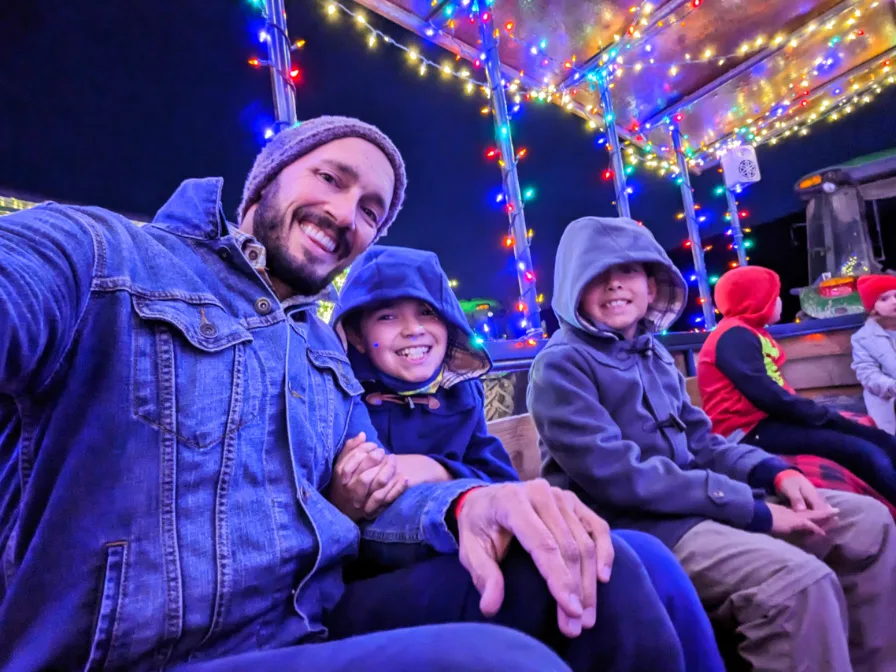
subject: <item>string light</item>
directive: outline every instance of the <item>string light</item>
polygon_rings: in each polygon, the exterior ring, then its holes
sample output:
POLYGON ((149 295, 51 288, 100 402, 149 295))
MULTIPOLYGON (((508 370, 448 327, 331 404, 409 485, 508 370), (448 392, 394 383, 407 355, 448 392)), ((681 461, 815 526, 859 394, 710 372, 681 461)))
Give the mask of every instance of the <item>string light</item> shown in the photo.
MULTIPOLYGON (((697 311, 688 318, 692 324, 703 324, 702 299, 697 298, 697 311)), ((708 285, 712 287, 718 282, 720 275, 709 270, 712 261, 711 257, 706 259, 708 285)), ((739 262, 735 259, 731 259, 729 254, 728 258, 722 260, 725 271, 739 267, 739 262)), ((704 213, 707 221, 713 219, 713 215, 703 208, 700 203, 695 203, 695 210, 704 213)), ((696 272, 684 273, 688 282, 695 285, 699 283, 696 272)), ((728 253, 732 252, 736 255, 737 247, 733 241, 724 246, 724 250, 728 253)), ((753 248, 753 239, 744 237, 744 249, 753 248)), ((682 247, 686 250, 691 250, 692 242, 688 239, 683 242, 682 247)), ((726 237, 733 238, 733 230, 729 228, 723 232, 726 237)), ((711 244, 706 244, 703 252, 711 252, 715 247, 711 244)), ((746 209, 742 209, 738 212, 743 218, 750 216, 746 209)), ((743 227, 742 232, 745 236, 753 231, 748 227, 743 227)), ((684 219, 684 213, 677 213, 677 219, 684 219)), ((696 331, 702 331, 705 329, 701 328, 696 331)), ((727 211, 724 218, 727 219, 727 211)))
MULTIPOLYGON (((331 1, 326 3, 326 12, 332 20, 337 19, 341 14, 351 18, 360 30, 366 32, 368 45, 372 48, 381 41, 405 53, 408 59, 415 67, 420 76, 425 76, 430 70, 441 73, 444 77, 450 77, 464 82, 463 89, 466 94, 472 94, 478 89, 484 96, 487 90, 485 82, 471 77, 469 70, 465 68, 457 69, 448 63, 437 63, 431 60, 421 53, 419 48, 403 44, 375 27, 360 10, 355 10, 338 1, 331 1)), ((428 37, 433 37, 442 31, 431 25, 426 32, 428 37)))
MULTIPOLYGON (((512 95, 515 110, 522 104, 551 102, 586 119, 586 126, 590 131, 598 128, 599 109, 580 102, 577 98, 578 86, 594 87, 596 68, 608 68, 613 81, 621 78, 624 72, 647 72, 654 54, 653 44, 643 40, 684 21, 695 11, 704 11, 702 0, 690 0, 654 26, 651 22, 655 7, 649 1, 629 8, 630 21, 584 68, 580 68, 575 55, 561 57, 548 51, 548 39, 521 40, 515 32, 520 23, 505 15, 503 24, 495 28, 502 38, 516 42, 539 64, 525 76, 529 84, 524 85, 522 71, 517 79, 504 82, 505 90, 512 95)), ((867 1, 858 7, 850 8, 822 25, 810 24, 789 34, 779 33, 772 35, 758 34, 745 40, 731 54, 720 54, 711 46, 703 45, 676 63, 664 58, 661 64, 666 68, 713 64, 723 65, 732 59, 740 60, 764 49, 786 49, 788 56, 795 49, 814 45, 818 35, 824 38, 821 44, 827 50, 832 40, 837 46, 860 39, 875 39, 871 32, 857 23, 860 19, 876 26, 867 11, 883 5, 877 1, 867 1)), ((720 138, 710 135, 695 144, 686 143, 689 154, 688 166, 698 168, 718 158, 718 153, 741 144, 775 144, 785 132, 781 129, 760 128, 757 134, 749 121, 745 133, 736 132, 734 138, 720 138)), ((454 35, 458 20, 467 19, 474 22, 488 13, 489 4, 463 0, 447 4, 420 32, 444 45, 458 42, 454 35)), ((635 142, 638 146, 627 158, 630 172, 637 166, 675 179, 677 171, 671 149, 652 147, 647 136, 638 134, 635 142)), ((827 67, 823 53, 813 71, 794 73, 793 80, 797 83, 808 82, 827 67)), ((328 15, 346 14, 353 17, 358 13, 336 1, 325 4, 328 15)), ((388 43, 400 49, 409 49, 374 28, 365 20, 360 26, 362 30, 372 31, 388 43)), ((818 112, 815 119, 802 119, 790 135, 804 135, 808 133, 807 125, 822 117, 818 112)), ((477 86, 485 93, 483 82, 469 81, 462 86, 466 94, 474 93, 477 86)), ((445 67, 429 63, 418 71, 424 74, 430 69, 444 71, 445 67)), ((844 115, 834 113, 824 116, 835 121, 844 115)), ((786 117, 795 122, 795 114, 789 110, 786 117)), ((461 51, 458 47, 452 49, 459 61, 461 51)), ((459 75, 451 65, 446 74, 459 75)))
MULTIPOLYGON (((740 62, 753 55, 763 59, 778 49, 785 68, 793 61, 792 72, 786 72, 790 92, 769 104, 768 81, 758 80, 756 88, 765 91, 754 115, 722 138, 710 131, 701 138, 690 138, 683 132, 686 165, 697 170, 735 146, 775 144, 787 138, 807 136, 812 125, 822 120, 837 121, 869 102, 894 80, 889 60, 880 56, 875 63, 854 68, 855 74, 840 75, 839 80, 825 81, 835 58, 846 60, 837 50, 856 40, 880 41, 878 22, 866 10, 882 5, 878 2, 862 2, 848 10, 788 33, 756 34, 744 40, 730 53, 719 53, 714 45, 699 44, 673 61, 663 58, 647 38, 684 21, 694 11, 705 11, 702 0, 689 0, 654 25, 652 3, 646 2, 629 8, 630 20, 594 57, 579 64, 575 55, 564 56, 549 52, 546 38, 523 41, 515 33, 521 24, 505 14, 494 31, 526 48, 520 52, 537 65, 514 79, 507 78, 501 85, 514 112, 522 105, 551 103, 585 118, 588 131, 600 130, 603 122, 616 123, 615 118, 601 119, 600 108, 581 102, 579 90, 594 89, 598 68, 607 72, 611 89, 628 74, 657 76, 660 66, 676 77, 687 67, 723 67, 730 61, 740 62), (820 48, 813 65, 802 68, 804 60, 793 55, 798 48, 801 55, 820 48)), ((624 174, 630 175, 638 168, 650 170, 679 183, 682 179, 672 149, 656 136, 666 134, 665 124, 683 122, 683 114, 670 112, 671 117, 652 123, 625 122, 622 143, 624 174)), ((366 18, 337 1, 326 4, 328 15, 351 15, 362 32, 404 51, 423 77, 429 69, 462 81, 463 92, 489 94, 486 85, 450 63, 433 64, 415 47, 402 45, 369 24, 366 18)), ((442 3, 421 32, 444 45, 453 42, 456 59, 460 60, 462 47, 453 33, 459 21, 490 20, 490 0, 442 3)), ((753 100, 739 100, 726 116, 743 119, 753 100)), ((505 160, 516 164, 527 153, 521 148, 514 157, 488 156, 505 168, 505 160)), ((513 216, 513 206, 500 196, 496 201, 513 216)), ((531 187, 523 190, 523 202, 535 195, 531 187)), ((504 247, 514 248, 513 236, 504 237, 504 247)), ((602 174, 605 181, 615 177, 610 167, 602 174)), ((710 215, 700 214, 698 223, 705 223, 710 215)), ((491 113, 490 106, 482 107, 483 116, 491 113)), ((485 57, 481 54, 475 60, 477 68, 485 57)), ((746 238, 742 246, 749 248, 753 242, 746 238)), ((521 273, 531 273, 531 269, 520 268, 521 273)), ((723 197, 724 187, 715 192, 723 197)), ((859 53, 864 43, 853 49, 859 53)), ((726 247, 735 251, 733 242, 726 247)))

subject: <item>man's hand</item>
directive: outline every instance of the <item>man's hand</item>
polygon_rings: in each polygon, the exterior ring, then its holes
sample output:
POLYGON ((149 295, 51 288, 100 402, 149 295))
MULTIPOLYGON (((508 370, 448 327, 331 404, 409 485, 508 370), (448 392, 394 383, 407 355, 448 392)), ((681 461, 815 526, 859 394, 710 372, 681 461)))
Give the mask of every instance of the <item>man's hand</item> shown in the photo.
POLYGON ((824 524, 830 521, 836 514, 838 510, 828 507, 828 511, 819 511, 811 510, 798 512, 788 507, 777 504, 769 503, 768 506, 772 514, 772 533, 778 535, 786 535, 796 533, 807 533, 820 536, 826 536, 823 528, 824 524))
POLYGON ((346 441, 334 467, 334 481, 346 485, 350 483, 355 474, 381 464, 386 452, 375 443, 366 441, 366 433, 360 432, 357 436, 346 441))
POLYGON ((387 455, 381 462, 367 470, 357 469, 346 487, 354 493, 354 503, 362 501, 361 507, 364 518, 375 518, 409 487, 423 483, 448 481, 453 479, 442 465, 426 455, 387 455))
POLYGON ((798 471, 788 470, 779 474, 779 480, 776 480, 776 492, 788 502, 794 511, 801 512, 808 510, 819 512, 836 512, 806 477, 798 471))
POLYGON ((335 465, 329 491, 330 501, 343 513, 356 522, 376 514, 384 506, 395 500, 407 487, 407 481, 398 472, 396 455, 388 455, 375 443, 366 441, 366 436, 363 432, 347 441, 335 465))
POLYGON ((458 520, 460 561, 470 574, 481 595, 480 608, 484 615, 491 616, 498 612, 504 597, 504 580, 499 565, 512 538, 516 537, 530 555, 556 601, 559 627, 566 636, 575 637, 584 629, 592 628, 596 620, 597 581, 607 582, 610 577, 614 555, 608 524, 571 493, 551 486, 543 479, 487 486, 472 491, 467 497, 458 520))
POLYGON ((362 490, 366 481, 371 481, 368 490, 369 494, 362 506, 365 518, 372 519, 376 517, 408 488, 410 483, 406 475, 402 472, 399 461, 400 456, 394 455, 388 455, 379 471, 375 468, 358 476, 356 480, 362 490))

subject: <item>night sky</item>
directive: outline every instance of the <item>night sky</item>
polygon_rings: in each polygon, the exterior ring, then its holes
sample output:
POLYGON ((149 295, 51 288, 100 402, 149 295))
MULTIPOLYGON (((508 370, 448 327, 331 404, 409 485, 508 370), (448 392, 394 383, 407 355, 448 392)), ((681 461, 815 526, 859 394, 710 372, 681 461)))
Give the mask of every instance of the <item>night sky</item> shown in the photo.
MULTIPOLYGON (((151 216, 185 177, 224 176, 226 212, 234 213, 243 181, 273 114, 268 72, 247 66, 249 56, 267 56, 257 37, 261 21, 245 0, 156 0, 140 3, 117 0, 1 0, 0 15, 0 192, 101 206, 142 217, 151 216)), ((447 272, 460 281, 459 295, 516 298, 512 256, 501 246, 507 220, 493 199, 500 182, 497 166, 483 158, 492 136, 491 118, 480 116, 481 96, 466 97, 457 82, 446 82, 436 75, 420 78, 401 53, 382 44, 372 53, 349 21, 330 23, 318 0, 286 0, 290 37, 308 42, 294 58, 302 73, 297 98, 299 119, 327 113, 357 116, 381 127, 398 144, 409 166, 408 204, 385 242, 437 251, 447 272)), ((536 187, 537 197, 526 209, 527 222, 535 231, 533 250, 540 291, 549 294, 554 251, 565 224, 582 215, 614 215, 612 185, 601 177, 608 157, 579 119, 552 106, 526 106, 513 124, 515 144, 530 151, 520 167, 522 185, 536 187)), ((896 145, 895 92, 891 90, 841 123, 819 123, 808 137, 758 151, 763 180, 740 199, 753 227, 802 208, 792 191, 794 182, 808 171, 896 145)), ((687 233, 674 215, 681 210, 678 188, 670 181, 635 172, 632 209, 668 248, 681 244, 687 233)), ((712 171, 694 179, 697 201, 716 216, 707 222, 707 237, 723 227, 724 199, 710 195, 722 176, 712 171)), ((376 17, 374 24, 400 41, 422 44, 419 39, 376 17)), ((427 53, 438 62, 446 53, 430 46, 427 53)))

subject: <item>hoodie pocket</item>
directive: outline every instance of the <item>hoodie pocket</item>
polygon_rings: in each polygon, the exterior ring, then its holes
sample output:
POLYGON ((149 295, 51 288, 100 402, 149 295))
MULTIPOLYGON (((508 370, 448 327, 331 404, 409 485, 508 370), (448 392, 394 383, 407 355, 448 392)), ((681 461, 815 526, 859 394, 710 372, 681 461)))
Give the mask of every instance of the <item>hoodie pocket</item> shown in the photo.
POLYGON ((118 615, 126 576, 127 542, 113 542, 106 546, 106 563, 100 589, 100 594, 95 625, 88 660, 85 666, 85 672, 92 672, 106 669, 114 642, 118 623, 118 615))

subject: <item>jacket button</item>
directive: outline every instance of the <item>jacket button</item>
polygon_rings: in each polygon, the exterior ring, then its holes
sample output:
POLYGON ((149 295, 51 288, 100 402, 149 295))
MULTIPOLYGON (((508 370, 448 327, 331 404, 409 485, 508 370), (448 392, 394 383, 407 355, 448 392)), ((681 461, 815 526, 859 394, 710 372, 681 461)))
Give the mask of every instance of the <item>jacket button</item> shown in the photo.
POLYGON ((720 490, 716 490, 711 493, 713 497, 715 497, 719 498, 724 496, 724 492, 720 490))
POLYGON ((218 249, 217 254, 219 258, 225 261, 229 260, 231 256, 230 250, 224 247, 218 249))
POLYGON ((215 325, 210 323, 204 323, 200 325, 199 330, 200 334, 204 337, 209 338, 216 336, 218 331, 215 325))
POLYGON ((266 315, 271 312, 271 304, 270 300, 264 297, 260 297, 262 298, 257 299, 254 305, 256 312, 261 315, 266 315))

